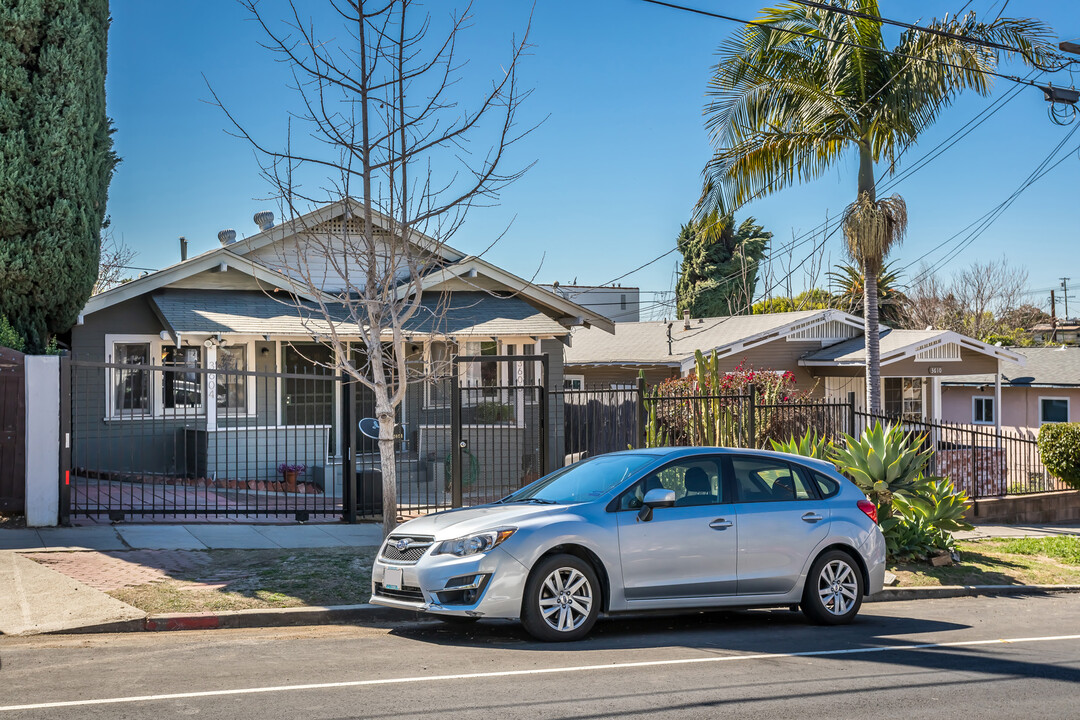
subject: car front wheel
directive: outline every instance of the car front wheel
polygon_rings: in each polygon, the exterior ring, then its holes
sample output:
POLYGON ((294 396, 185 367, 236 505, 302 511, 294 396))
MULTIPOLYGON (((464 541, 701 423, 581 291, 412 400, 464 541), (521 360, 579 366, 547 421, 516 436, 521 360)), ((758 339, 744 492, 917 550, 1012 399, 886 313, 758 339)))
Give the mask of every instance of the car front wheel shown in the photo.
POLYGON ((849 623, 858 613, 864 594, 862 573, 853 558, 843 551, 835 550, 824 553, 814 562, 808 574, 802 598, 801 609, 810 620, 818 624, 835 625, 849 623))
POLYGON ((535 566, 526 584, 521 617, 525 629, 534 637, 540 640, 552 642, 577 640, 587 635, 595 623, 599 612, 600 598, 600 586, 595 572, 588 563, 574 555, 561 554, 545 558, 535 566))

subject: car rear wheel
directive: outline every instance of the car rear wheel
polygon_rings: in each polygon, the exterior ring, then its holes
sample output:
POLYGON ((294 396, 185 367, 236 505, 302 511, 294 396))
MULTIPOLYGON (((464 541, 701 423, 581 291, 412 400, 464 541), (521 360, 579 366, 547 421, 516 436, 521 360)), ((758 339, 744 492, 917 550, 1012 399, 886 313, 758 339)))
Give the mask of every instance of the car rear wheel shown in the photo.
POLYGON ((862 574, 855 560, 844 551, 832 550, 821 555, 812 565, 804 587, 801 609, 812 622, 825 625, 837 625, 849 623, 859 611, 864 593, 862 574))
POLYGON ((594 625, 598 615, 601 595, 599 581, 592 567, 582 559, 570 554, 560 554, 545 558, 534 567, 526 584, 521 617, 525 629, 534 637, 540 640, 552 642, 577 640, 587 635, 594 625))

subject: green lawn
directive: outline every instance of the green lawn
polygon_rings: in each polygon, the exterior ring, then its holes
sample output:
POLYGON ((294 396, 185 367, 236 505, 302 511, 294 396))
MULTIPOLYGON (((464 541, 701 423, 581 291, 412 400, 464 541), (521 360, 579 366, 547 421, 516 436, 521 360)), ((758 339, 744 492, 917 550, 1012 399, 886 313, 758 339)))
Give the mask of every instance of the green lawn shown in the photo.
POLYGON ((923 564, 897 564, 890 568, 900 580, 899 587, 950 585, 1018 585, 1041 584, 1080 584, 1080 536, 1057 536, 1042 538, 995 539, 964 541, 956 543, 962 562, 951 566, 933 567, 923 564))

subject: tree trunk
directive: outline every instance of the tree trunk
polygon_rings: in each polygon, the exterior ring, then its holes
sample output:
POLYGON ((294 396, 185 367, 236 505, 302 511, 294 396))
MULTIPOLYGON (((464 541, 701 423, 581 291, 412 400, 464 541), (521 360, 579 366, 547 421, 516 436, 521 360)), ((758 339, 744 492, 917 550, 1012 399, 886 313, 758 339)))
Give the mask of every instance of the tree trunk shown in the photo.
POLYGON ((376 416, 379 422, 379 437, 378 444, 380 456, 380 467, 382 478, 382 497, 384 537, 389 535, 396 527, 398 519, 395 444, 394 438, 395 426, 395 412, 388 399, 376 397, 376 416))
POLYGON ((862 269, 864 276, 864 331, 866 355, 866 396, 868 412, 877 415, 881 414, 880 344, 877 274, 873 272, 864 264, 862 269))

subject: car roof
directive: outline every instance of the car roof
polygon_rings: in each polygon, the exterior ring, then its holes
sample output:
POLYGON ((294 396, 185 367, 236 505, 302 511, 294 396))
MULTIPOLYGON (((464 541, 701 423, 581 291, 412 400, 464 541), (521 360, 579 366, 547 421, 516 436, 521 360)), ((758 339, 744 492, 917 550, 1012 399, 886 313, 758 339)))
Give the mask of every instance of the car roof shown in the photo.
POLYGON ((665 447, 641 449, 630 449, 609 454, 646 454, 671 459, 701 455, 724 454, 748 454, 798 462, 822 469, 835 470, 835 466, 831 463, 820 459, 772 450, 737 448, 714 446, 696 446, 694 447, 665 447))

